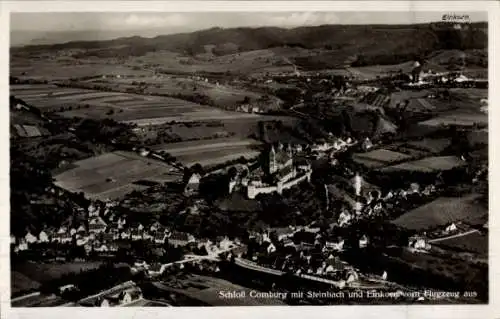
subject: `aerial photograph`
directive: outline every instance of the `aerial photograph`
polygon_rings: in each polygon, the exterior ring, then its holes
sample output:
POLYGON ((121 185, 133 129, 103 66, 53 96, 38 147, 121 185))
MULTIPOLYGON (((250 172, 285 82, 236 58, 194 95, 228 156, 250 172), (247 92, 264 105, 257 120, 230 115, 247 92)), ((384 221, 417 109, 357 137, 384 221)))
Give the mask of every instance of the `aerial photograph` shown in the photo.
POLYGON ((10 13, 10 266, 12 307, 155 307, 470 304, 489 304, 488 176, 488 12, 317 12, 78 12, 10 13))

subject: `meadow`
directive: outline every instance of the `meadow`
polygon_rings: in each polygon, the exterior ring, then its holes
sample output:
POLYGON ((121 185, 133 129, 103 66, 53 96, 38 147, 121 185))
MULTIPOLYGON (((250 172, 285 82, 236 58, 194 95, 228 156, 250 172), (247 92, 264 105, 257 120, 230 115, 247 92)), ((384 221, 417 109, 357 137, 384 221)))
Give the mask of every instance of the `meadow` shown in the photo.
POLYGON ((205 140, 163 144, 155 146, 152 149, 159 151, 164 151, 175 157, 179 162, 188 167, 198 163, 204 166, 210 166, 220 164, 229 161, 238 159, 242 157, 249 159, 257 157, 261 152, 257 148, 261 143, 255 140, 250 139, 230 138, 221 138, 223 139, 205 140))
POLYGON ((476 202, 479 196, 475 194, 470 194, 466 196, 453 198, 445 197, 441 197, 429 203, 410 211, 395 219, 392 223, 402 228, 414 230, 423 230, 432 229, 445 226, 453 222, 462 221, 475 220, 483 218, 486 219, 489 211, 476 202))
POLYGON ((437 156, 435 157, 429 157, 415 161, 407 162, 382 168, 379 170, 382 172, 411 171, 422 172, 426 173, 450 170, 456 168, 461 167, 467 164, 459 158, 454 156, 437 156))
POLYGON ((118 152, 108 153, 73 163, 75 167, 59 174, 55 176, 56 181, 56 185, 73 192, 84 192, 87 197, 97 199, 104 199, 108 198, 112 199, 119 198, 135 190, 142 190, 148 187, 141 184, 137 184, 138 181, 149 180, 160 182, 173 181, 180 178, 179 173, 173 170, 173 167, 163 162, 145 158, 132 153, 117 151, 118 152))

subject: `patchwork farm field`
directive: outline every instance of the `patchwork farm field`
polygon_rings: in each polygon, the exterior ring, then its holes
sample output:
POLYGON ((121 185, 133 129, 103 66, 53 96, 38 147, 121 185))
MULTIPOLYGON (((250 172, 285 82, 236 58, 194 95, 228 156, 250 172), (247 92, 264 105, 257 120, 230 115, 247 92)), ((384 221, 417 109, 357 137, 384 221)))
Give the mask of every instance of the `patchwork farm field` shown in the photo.
POLYGON ((118 152, 109 153, 72 163, 75 167, 59 174, 55 176, 56 181, 56 185, 68 190, 75 192, 84 192, 87 197, 94 199, 115 199, 129 193, 134 190, 141 190, 148 187, 143 184, 138 184, 139 181, 150 180, 158 182, 165 182, 177 180, 180 175, 172 166, 162 162, 142 157, 132 153, 116 151, 118 152))
POLYGON ((444 226, 453 222, 462 221, 466 222, 469 221, 487 220, 488 209, 477 202, 480 196, 476 194, 471 194, 466 196, 453 198, 446 197, 442 197, 408 212, 397 218, 391 223, 403 228, 413 230, 422 230, 431 229, 444 226))
POLYGON ((399 161, 406 160, 411 158, 411 156, 401 153, 384 149, 380 149, 365 153, 357 153, 353 155, 353 160, 358 163, 372 168, 376 168, 385 166, 393 162, 399 161))
POLYGON ((47 112, 59 112, 62 116, 100 119, 106 117, 119 121, 141 125, 161 124, 174 121, 179 122, 249 118, 256 118, 258 115, 227 111, 211 107, 204 106, 187 101, 173 98, 113 92, 106 92, 83 89, 76 89, 59 87, 52 85, 44 85, 34 84, 32 85, 11 85, 11 94, 24 101, 47 112))
POLYGON ((208 166, 215 165, 243 157, 249 159, 257 157, 260 153, 258 147, 261 143, 255 140, 249 139, 227 138, 229 139, 220 139, 201 141, 193 141, 158 145, 152 149, 159 151, 164 151, 173 156, 185 166, 191 166, 198 163, 204 166, 208 166))
POLYGON ((147 77, 137 77, 121 78, 111 77, 104 79, 89 80, 88 83, 93 83, 106 86, 113 87, 117 85, 123 89, 136 89, 139 84, 143 88, 145 93, 164 95, 172 95, 176 94, 187 95, 191 95, 194 93, 201 94, 209 97, 216 105, 224 107, 233 108, 247 97, 252 100, 256 100, 262 97, 262 94, 234 87, 230 85, 217 83, 215 80, 206 81, 202 79, 197 79, 185 77, 159 75, 147 77))
POLYGON ((415 161, 407 162, 399 164, 386 167, 380 169, 381 172, 413 171, 420 172, 433 172, 449 170, 456 168, 461 167, 466 165, 466 163, 457 157, 453 156, 439 156, 435 157, 430 157, 415 161))

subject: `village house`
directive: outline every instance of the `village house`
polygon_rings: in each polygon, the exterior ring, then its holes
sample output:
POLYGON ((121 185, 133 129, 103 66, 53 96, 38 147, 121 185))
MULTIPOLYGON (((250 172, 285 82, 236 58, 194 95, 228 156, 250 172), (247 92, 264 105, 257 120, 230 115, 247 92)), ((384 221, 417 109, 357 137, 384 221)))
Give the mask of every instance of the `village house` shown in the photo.
POLYGON ((365 235, 363 235, 359 240, 359 248, 363 248, 367 247, 367 246, 369 242, 368 237, 365 235))
POLYGON ((98 217, 99 215, 99 210, 97 206, 92 203, 91 203, 88 208, 88 215, 90 218, 93 217, 98 217))
POLYGON ((48 243, 50 241, 49 238, 49 237, 45 231, 41 231, 39 234, 38 238, 38 242, 41 243, 48 243))
POLYGON ((30 233, 32 232, 27 232, 27 233, 24 238, 27 244, 29 245, 37 242, 38 240, 35 236, 30 233))
POLYGON ((182 232, 173 232, 168 238, 168 242, 169 244, 175 246, 173 247, 185 246, 191 243, 195 242, 195 237, 190 234, 182 232))
POLYGON ((61 286, 57 289, 59 290, 59 294, 61 295, 67 292, 77 290, 77 288, 72 284, 69 284, 61 286))
POLYGON ((100 217, 94 217, 90 219, 89 224, 89 232, 94 233, 101 233, 105 231, 107 227, 107 223, 100 217))
POLYGON ((227 250, 234 246, 234 245, 233 241, 229 240, 229 238, 225 237, 223 239, 219 241, 218 245, 221 250, 227 250))
POLYGON ((167 233, 163 232, 156 232, 154 236, 154 240, 155 244, 164 244, 167 240, 168 236, 167 233))
POLYGON ((287 237, 282 240, 282 243, 285 248, 286 247, 295 247, 295 246, 294 242, 289 238, 287 237))
POLYGON ((137 287, 133 287, 112 295, 110 295, 103 297, 100 306, 105 307, 120 306, 125 305, 142 298, 142 291, 137 287))
POLYGON ((142 236, 143 240, 150 241, 151 241, 155 238, 154 237, 151 233, 147 231, 143 231, 142 236))
POLYGON ((276 247, 273 243, 269 243, 269 244, 266 249, 268 254, 270 254, 276 251, 276 247))
POLYGON ((457 230, 457 227, 455 223, 453 223, 449 224, 447 227, 446 225, 445 232, 448 233, 453 232, 457 230))
POLYGON ((339 238, 335 241, 326 241, 325 243, 324 250, 327 251, 331 250, 332 251, 336 251, 338 252, 343 251, 344 243, 344 239, 340 238, 339 238))
POLYGON ((200 181, 201 179, 201 175, 197 173, 193 173, 189 179, 184 189, 184 194, 187 196, 191 196, 197 194, 199 190, 200 181))
POLYGON ((66 234, 68 233, 68 229, 64 226, 62 226, 58 229, 57 234, 60 235, 66 234))
POLYGON ((149 230, 152 232, 156 232, 162 229, 164 229, 163 225, 157 221, 155 222, 151 225, 149 230))
POLYGON ((80 225, 77 230, 77 235, 81 236, 85 236, 86 234, 86 229, 84 225, 80 225))
POLYGON ((101 253, 104 252, 108 252, 109 250, 108 246, 106 244, 102 243, 103 244, 99 244, 94 247, 94 251, 101 253))
POLYGON ((52 238, 52 242, 58 242, 56 243, 66 244, 71 243, 73 238, 70 236, 69 232, 63 233, 62 234, 58 232, 58 233, 53 236, 52 238))
POLYGON ((416 250, 427 250, 431 248, 430 244, 428 244, 425 238, 420 236, 413 236, 409 238, 409 242, 408 244, 409 248, 412 248, 416 250))
POLYGON ((131 237, 131 231, 127 229, 125 230, 123 230, 120 235, 121 237, 121 239, 130 239, 131 237))
POLYGON ((118 226, 118 229, 123 229, 126 224, 126 222, 125 218, 122 218, 120 217, 117 222, 118 226))
POLYGON ((15 245, 14 252, 15 252, 18 253, 16 252, 24 251, 28 250, 29 247, 27 242, 24 237, 23 237, 19 239, 16 246, 15 245))
POLYGON ((296 230, 296 229, 290 226, 289 227, 285 227, 275 228, 270 229, 270 232, 275 234, 278 240, 278 241, 282 241, 283 239, 291 237, 295 234, 296 230))
POLYGON ((79 246, 83 246, 87 244, 89 242, 89 238, 87 237, 80 237, 82 238, 77 238, 76 241, 76 245, 79 246))
POLYGON ((142 240, 143 239, 142 232, 138 230, 133 230, 131 233, 131 234, 130 238, 134 241, 142 240))

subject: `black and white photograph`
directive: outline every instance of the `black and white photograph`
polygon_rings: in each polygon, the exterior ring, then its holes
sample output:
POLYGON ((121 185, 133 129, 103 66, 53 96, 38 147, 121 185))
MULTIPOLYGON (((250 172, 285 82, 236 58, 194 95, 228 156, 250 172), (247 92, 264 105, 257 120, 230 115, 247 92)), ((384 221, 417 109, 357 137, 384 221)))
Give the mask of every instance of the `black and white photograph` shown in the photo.
POLYGON ((488 11, 353 11, 117 12, 11 12, 9 33, 10 227, 10 307, 171 307, 399 305, 487 305, 491 299, 489 273, 489 178, 488 11))

